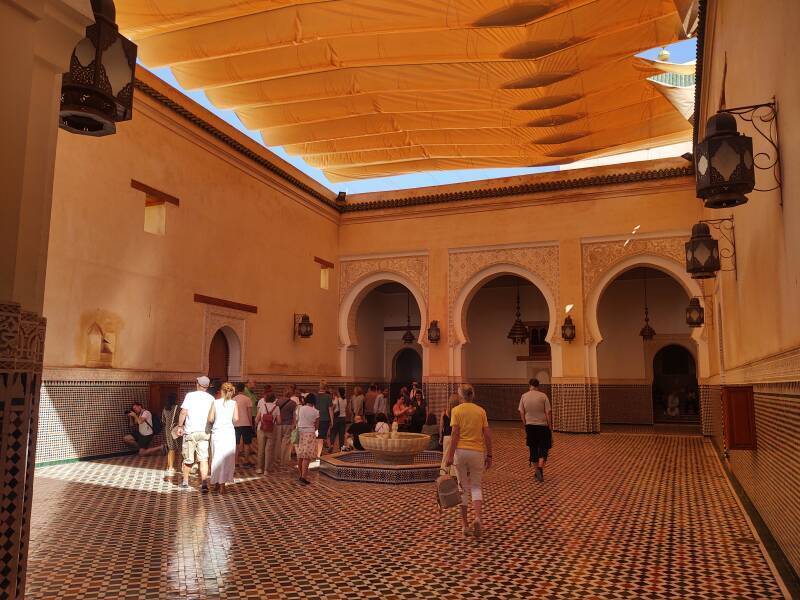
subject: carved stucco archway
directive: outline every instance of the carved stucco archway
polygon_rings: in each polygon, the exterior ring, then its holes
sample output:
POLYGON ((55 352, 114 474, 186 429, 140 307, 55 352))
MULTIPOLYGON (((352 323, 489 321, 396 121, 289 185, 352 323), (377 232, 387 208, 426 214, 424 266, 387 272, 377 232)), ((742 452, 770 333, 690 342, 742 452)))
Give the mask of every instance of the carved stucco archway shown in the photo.
MULTIPOLYGON (((596 381, 598 377, 597 360, 597 347, 603 339, 598 322, 598 313, 599 303, 604 291, 622 273, 638 267, 647 267, 659 270, 672 277, 684 290, 689 298, 697 296, 704 307, 703 291, 698 282, 688 275, 681 264, 670 258, 653 254, 638 254, 616 262, 604 272, 598 276, 592 288, 588 293, 585 302, 586 356, 588 374, 596 381)), ((699 380, 709 377, 709 367, 708 346, 704 327, 694 328, 690 336, 696 346, 697 370, 699 380)))
POLYGON ((403 274, 391 271, 381 271, 368 274, 355 282, 344 292, 339 307, 338 326, 340 346, 340 374, 345 377, 354 377, 355 366, 354 361, 354 352, 358 344, 357 331, 357 319, 360 305, 369 293, 382 284, 392 282, 399 283, 408 289, 416 301, 420 315, 420 328, 417 342, 422 347, 423 371, 423 377, 428 374, 428 348, 426 334, 428 310, 426 292, 417 284, 403 274))
POLYGON ((547 304, 549 324, 546 340, 551 345, 551 377, 560 377, 562 372, 561 340, 555 335, 558 313, 557 297, 546 281, 539 274, 515 264, 501 263, 490 265, 476 272, 461 288, 453 303, 451 318, 451 323, 453 334, 453 342, 450 347, 450 372, 452 377, 460 379, 469 375, 464 372, 464 347, 469 341, 466 325, 466 319, 470 302, 481 288, 491 280, 501 275, 515 275, 532 283, 543 295, 547 304))

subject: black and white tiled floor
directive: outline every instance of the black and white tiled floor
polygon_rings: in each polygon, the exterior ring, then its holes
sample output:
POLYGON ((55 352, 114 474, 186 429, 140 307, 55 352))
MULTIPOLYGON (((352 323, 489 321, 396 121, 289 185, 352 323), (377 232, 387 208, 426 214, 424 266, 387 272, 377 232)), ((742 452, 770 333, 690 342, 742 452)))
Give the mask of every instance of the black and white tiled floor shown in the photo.
POLYGON ((507 425, 495 426, 495 466, 485 479, 484 540, 462 539, 455 510, 439 516, 431 483, 405 486, 343 483, 313 474, 313 485, 301 488, 289 472, 259 479, 248 469, 225 497, 180 491, 164 478, 160 459, 129 458, 37 468, 27 589, 29 599, 318 598, 781 598, 782 594, 726 482, 709 442, 698 436, 613 433, 594 435, 558 435, 544 484, 536 483, 528 466, 521 429, 507 425))

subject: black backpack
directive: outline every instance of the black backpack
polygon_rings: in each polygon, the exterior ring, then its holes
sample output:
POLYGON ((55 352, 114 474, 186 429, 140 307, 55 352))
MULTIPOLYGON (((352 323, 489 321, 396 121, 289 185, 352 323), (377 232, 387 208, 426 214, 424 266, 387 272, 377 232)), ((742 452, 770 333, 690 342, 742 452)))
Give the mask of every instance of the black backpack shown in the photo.
POLYGON ((152 422, 147 424, 150 425, 154 435, 159 434, 162 430, 163 426, 161 420, 161 415, 156 415, 151 412, 151 418, 152 422))

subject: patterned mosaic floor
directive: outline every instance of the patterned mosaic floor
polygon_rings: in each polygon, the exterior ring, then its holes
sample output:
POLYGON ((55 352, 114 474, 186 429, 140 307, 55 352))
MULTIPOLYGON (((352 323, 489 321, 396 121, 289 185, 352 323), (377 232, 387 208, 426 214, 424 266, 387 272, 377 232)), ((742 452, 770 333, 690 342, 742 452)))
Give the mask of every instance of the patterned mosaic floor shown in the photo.
POLYGON ((341 483, 313 474, 313 485, 301 488, 289 473, 256 480, 248 470, 225 497, 180 491, 164 479, 157 459, 128 458, 37 469, 28 578, 29 599, 161 598, 424 598, 781 598, 781 592, 728 487, 708 441, 695 436, 606 433, 599 435, 558 435, 544 484, 535 482, 525 456, 521 429, 505 425, 496 426, 496 466, 487 477, 483 541, 461 539, 455 511, 440 517, 434 503, 432 484, 401 486, 341 483))

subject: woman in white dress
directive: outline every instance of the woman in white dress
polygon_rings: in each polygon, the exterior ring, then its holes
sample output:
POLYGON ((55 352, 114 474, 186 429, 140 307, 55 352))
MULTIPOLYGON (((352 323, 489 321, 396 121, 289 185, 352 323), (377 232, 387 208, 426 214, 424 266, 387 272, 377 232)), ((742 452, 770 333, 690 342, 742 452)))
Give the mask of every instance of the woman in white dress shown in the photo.
POLYGON ((234 474, 236 458, 236 441, 234 423, 238 417, 237 402, 233 400, 235 389, 231 383, 225 382, 221 388, 221 398, 214 401, 209 421, 213 422, 211 438, 212 453, 211 482, 219 493, 224 494, 226 484, 234 482, 234 474))

